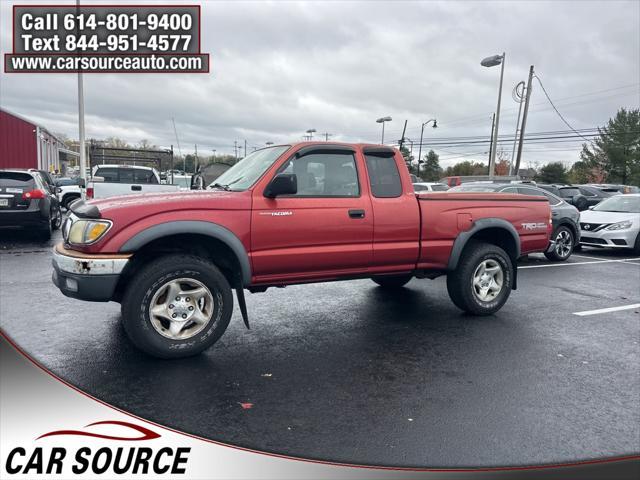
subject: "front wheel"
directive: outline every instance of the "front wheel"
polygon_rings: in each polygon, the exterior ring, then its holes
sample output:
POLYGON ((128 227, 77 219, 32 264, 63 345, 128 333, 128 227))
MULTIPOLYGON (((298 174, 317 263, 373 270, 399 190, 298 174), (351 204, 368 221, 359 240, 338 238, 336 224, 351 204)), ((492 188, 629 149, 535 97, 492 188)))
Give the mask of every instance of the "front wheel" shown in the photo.
POLYGON ((52 230, 56 230, 60 228, 62 223, 62 214, 61 209, 58 205, 58 207, 54 208, 51 213, 51 224, 52 230))
POLYGON ((473 315, 490 315, 500 310, 510 295, 513 279, 513 266, 511 260, 505 251, 496 245, 472 241, 466 246, 456 269, 447 275, 447 287, 450 298, 457 307, 473 315))
POLYGON ((160 258, 148 264, 139 271, 127 286, 125 295, 122 302, 122 313, 124 329, 131 340, 138 348, 153 356, 161 358, 177 358, 195 355, 212 346, 224 333, 230 321, 233 309, 233 298, 230 286, 226 278, 215 265, 207 260, 189 255, 173 255, 160 258))
POLYGON ((553 250, 549 252, 545 252, 545 256, 552 261, 565 261, 570 257, 574 247, 574 235, 570 228, 565 226, 561 226, 553 232, 552 237, 555 242, 555 245, 553 250))

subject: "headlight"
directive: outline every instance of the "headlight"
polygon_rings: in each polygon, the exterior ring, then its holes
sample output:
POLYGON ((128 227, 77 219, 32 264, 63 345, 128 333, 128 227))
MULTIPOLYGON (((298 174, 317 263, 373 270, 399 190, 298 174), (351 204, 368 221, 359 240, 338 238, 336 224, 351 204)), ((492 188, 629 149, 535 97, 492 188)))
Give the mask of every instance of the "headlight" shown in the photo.
POLYGON ((108 231, 111 226, 111 222, 103 220, 78 220, 72 224, 69 230, 68 237, 68 242, 72 244, 90 244, 95 242, 103 236, 108 231))
POLYGON ((621 222, 615 223, 606 228, 606 230, 621 230, 631 228, 633 222, 629 221, 625 221, 621 222))

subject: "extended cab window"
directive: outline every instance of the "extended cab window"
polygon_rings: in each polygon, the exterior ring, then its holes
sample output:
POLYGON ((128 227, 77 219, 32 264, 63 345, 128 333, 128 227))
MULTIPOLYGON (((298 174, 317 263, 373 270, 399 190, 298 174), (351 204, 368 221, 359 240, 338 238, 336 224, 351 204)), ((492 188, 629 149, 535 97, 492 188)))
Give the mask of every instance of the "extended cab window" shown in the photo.
POLYGON ((355 160, 353 153, 323 153, 319 152, 310 154, 297 158, 292 158, 281 167, 279 173, 295 174, 297 179, 298 193, 292 196, 309 197, 358 197, 360 193, 355 160))
POLYGON ((399 172, 393 155, 388 155, 382 156, 370 154, 365 154, 365 156, 370 183, 373 196, 379 198, 392 198, 399 197, 402 193, 402 186, 399 172))

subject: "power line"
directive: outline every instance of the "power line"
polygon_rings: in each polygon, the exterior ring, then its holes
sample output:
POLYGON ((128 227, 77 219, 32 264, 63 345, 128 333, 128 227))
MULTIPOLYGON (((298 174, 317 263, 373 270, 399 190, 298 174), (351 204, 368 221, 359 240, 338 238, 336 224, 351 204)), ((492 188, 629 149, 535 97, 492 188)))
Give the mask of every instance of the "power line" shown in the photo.
POLYGON ((581 137, 586 141, 591 142, 575 130, 558 110, 548 94, 538 75, 534 75, 541 87, 547 99, 557 114, 561 119, 570 129, 581 137))

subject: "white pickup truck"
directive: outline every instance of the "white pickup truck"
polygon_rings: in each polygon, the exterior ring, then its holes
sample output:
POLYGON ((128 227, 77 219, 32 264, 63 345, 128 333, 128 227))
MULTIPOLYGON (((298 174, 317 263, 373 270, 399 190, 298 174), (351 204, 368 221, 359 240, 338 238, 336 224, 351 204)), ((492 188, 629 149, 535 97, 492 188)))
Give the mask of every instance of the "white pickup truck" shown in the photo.
POLYGON ((161 184, 158 172, 153 168, 141 166, 119 165, 99 165, 93 167, 91 179, 87 182, 86 189, 86 198, 90 199, 97 198, 103 198, 130 194, 166 192, 174 192, 179 190, 179 185, 173 185, 161 184))

